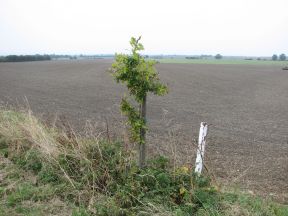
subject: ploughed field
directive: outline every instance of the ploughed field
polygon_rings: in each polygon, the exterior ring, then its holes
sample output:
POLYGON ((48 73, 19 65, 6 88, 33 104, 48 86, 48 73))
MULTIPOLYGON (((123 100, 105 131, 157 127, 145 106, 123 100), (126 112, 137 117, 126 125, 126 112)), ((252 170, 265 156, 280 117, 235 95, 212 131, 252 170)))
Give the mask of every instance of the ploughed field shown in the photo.
MULTIPOLYGON (((229 65, 195 64, 161 64, 156 65, 161 78, 169 87, 169 94, 163 97, 149 96, 147 110, 150 129, 148 135, 149 145, 149 152, 166 154, 177 163, 194 163, 195 155, 195 148, 200 122, 205 120, 209 125, 209 130, 206 159, 208 169, 215 177, 218 182, 241 187, 250 191, 277 199, 287 203, 288 199, 288 72, 276 65, 229 65)), ((25 103, 22 98, 26 97, 31 108, 37 115, 52 121, 55 116, 64 116, 76 128, 81 131, 87 119, 92 123, 99 122, 106 118, 109 125, 113 126, 122 118, 118 112, 118 104, 126 89, 116 84, 107 71, 113 61, 107 60, 92 60, 90 61, 57 61, 14 63, 0 63, 0 100, 3 105, 20 105, 25 103)))

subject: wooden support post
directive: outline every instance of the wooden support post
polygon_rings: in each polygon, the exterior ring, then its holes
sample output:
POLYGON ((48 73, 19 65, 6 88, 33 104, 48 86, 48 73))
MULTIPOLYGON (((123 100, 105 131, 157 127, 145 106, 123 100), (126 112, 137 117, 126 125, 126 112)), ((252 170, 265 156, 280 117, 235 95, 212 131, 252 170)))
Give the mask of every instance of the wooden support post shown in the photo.
POLYGON ((197 155, 196 159, 195 168, 195 173, 198 173, 196 174, 201 175, 202 170, 203 166, 204 154, 206 141, 206 137, 208 133, 208 127, 207 123, 203 122, 201 122, 200 127, 198 143, 197 155))

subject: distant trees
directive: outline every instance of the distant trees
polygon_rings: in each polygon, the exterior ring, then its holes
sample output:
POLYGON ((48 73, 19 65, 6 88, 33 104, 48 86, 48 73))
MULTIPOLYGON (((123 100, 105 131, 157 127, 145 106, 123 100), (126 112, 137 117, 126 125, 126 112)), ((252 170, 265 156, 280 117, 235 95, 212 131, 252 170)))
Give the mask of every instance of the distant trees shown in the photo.
POLYGON ((286 55, 282 53, 279 57, 279 60, 284 61, 286 60, 286 55))
POLYGON ((272 59, 273 61, 277 61, 278 57, 275 53, 272 57, 272 59))
POLYGON ((279 55, 279 58, 275 53, 272 57, 272 60, 275 61, 280 60, 281 61, 285 61, 287 58, 285 54, 283 53, 279 55))
POLYGON ((1 62, 17 62, 34 61, 38 61, 51 60, 51 57, 48 55, 10 55, 6 56, 0 59, 1 62))
POLYGON ((194 56, 186 56, 185 59, 200 59, 200 57, 194 56))
POLYGON ((222 59, 222 55, 221 54, 217 54, 216 56, 215 54, 215 59, 222 59))
POLYGON ((190 56, 186 56, 185 59, 209 59, 213 58, 213 55, 207 55, 203 54, 201 55, 196 55, 190 56))

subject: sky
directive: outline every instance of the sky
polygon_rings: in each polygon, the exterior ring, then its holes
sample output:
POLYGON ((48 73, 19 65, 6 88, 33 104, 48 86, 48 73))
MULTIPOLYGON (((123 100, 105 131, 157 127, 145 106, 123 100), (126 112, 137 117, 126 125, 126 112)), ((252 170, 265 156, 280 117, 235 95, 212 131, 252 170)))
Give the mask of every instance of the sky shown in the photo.
POLYGON ((269 56, 282 53, 288 54, 288 0, 146 0, 39 0, 0 0, 0 55, 19 54, 108 54, 128 52, 129 48, 129 41, 132 36, 137 37, 141 35, 143 44, 145 48, 144 54, 176 54, 180 55, 215 54, 243 56, 269 56))

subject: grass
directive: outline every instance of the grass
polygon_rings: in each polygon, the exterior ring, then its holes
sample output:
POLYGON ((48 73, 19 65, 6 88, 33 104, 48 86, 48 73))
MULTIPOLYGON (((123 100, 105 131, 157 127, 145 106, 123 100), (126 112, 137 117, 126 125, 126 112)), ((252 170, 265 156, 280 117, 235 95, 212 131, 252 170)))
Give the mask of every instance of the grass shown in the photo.
POLYGON ((214 59, 194 59, 176 58, 172 59, 168 58, 163 58, 165 59, 156 59, 158 62, 163 63, 170 63, 189 64, 217 64, 222 65, 222 64, 245 65, 273 65, 286 66, 288 65, 288 61, 272 61, 266 60, 268 61, 258 60, 251 60, 231 59, 222 59, 218 60, 214 59))
POLYGON ((288 207, 263 199, 238 192, 221 192, 210 183, 209 176, 199 177, 193 174, 190 167, 172 167, 167 158, 160 156, 150 159, 147 166, 143 169, 137 168, 134 150, 124 149, 121 142, 117 141, 109 142, 103 138, 85 137, 78 135, 72 131, 68 133, 56 128, 49 128, 32 115, 31 111, 17 111, 1 109, 0 114, 0 215, 71 215, 75 216, 98 215, 235 215, 277 215, 281 216, 288 215, 288 207))

